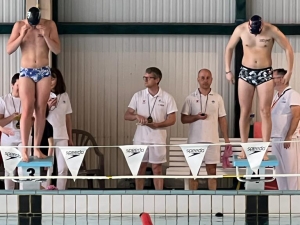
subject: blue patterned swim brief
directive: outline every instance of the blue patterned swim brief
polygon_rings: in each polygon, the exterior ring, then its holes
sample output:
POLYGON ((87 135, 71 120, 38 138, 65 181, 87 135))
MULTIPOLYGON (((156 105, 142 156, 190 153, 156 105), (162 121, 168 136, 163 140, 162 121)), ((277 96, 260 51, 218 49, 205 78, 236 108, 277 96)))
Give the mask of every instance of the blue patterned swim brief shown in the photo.
POLYGON ((31 78, 34 82, 38 82, 39 81, 45 77, 49 77, 51 75, 51 71, 49 66, 45 66, 47 67, 37 68, 21 68, 20 75, 20 77, 27 77, 31 78))

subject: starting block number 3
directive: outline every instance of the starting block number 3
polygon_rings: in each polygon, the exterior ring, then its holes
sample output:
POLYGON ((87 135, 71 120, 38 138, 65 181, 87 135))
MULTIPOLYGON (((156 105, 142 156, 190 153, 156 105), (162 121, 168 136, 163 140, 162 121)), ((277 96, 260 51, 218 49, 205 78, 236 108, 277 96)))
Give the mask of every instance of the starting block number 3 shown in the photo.
POLYGON ((27 171, 29 176, 34 176, 35 174, 35 169, 33 168, 28 168, 27 171))
POLYGON ((35 168, 30 167, 24 168, 23 166, 23 176, 30 176, 33 178, 31 179, 27 179, 23 181, 33 181, 42 182, 47 180, 45 179, 35 179, 34 176, 40 176, 40 173, 41 167, 33 167, 35 168))

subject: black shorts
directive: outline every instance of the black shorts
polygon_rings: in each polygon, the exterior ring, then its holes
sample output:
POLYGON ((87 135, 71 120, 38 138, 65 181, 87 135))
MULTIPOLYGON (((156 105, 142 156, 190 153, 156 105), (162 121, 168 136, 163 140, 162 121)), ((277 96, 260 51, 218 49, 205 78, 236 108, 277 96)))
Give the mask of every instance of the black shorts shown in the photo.
POLYGON ((248 68, 244 66, 241 66, 239 76, 239 78, 254 86, 257 86, 273 79, 273 71, 272 67, 265 68, 261 69, 254 69, 248 68))

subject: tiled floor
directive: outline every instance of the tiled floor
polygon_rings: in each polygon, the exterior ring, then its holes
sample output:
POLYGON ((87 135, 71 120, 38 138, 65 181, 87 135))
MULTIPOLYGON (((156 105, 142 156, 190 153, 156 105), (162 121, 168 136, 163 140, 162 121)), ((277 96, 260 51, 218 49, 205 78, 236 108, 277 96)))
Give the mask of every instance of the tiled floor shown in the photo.
MULTIPOLYGON (((14 225, 18 224, 35 225, 104 225, 141 225, 142 223, 138 215, 127 215, 125 216, 117 215, 57 215, 45 215, 40 218, 36 217, 33 219, 20 218, 15 215, 0 215, 0 225, 14 225)), ((190 216, 182 215, 178 216, 174 215, 156 215, 152 216, 152 220, 153 224, 158 225, 239 225, 252 224, 255 220, 251 219, 246 220, 244 215, 228 215, 222 218, 207 215, 203 216, 190 216)), ((283 215, 279 216, 272 216, 268 218, 261 218, 258 223, 253 223, 254 224, 283 225, 289 225, 300 224, 300 217, 287 215, 283 215)))

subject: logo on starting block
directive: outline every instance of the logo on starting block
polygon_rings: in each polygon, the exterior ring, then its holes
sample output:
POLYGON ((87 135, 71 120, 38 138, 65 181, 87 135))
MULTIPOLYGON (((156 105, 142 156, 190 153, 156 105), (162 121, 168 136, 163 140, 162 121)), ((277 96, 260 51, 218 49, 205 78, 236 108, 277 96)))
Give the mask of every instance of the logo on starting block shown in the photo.
POLYGON ((271 142, 253 142, 251 143, 241 143, 241 145, 244 150, 247 157, 247 159, 249 163, 249 165, 252 171, 256 174, 258 173, 258 170, 260 166, 264 156, 267 150, 270 143, 271 142))
POLYGON ((123 146, 119 146, 119 147, 122 151, 127 162, 129 168, 133 176, 135 176, 137 175, 142 161, 144 157, 146 151, 148 147, 147 145, 127 145, 123 146))
POLYGON ((14 173, 14 171, 17 166, 22 159, 20 152, 17 148, 11 147, 1 147, 1 152, 3 160, 5 170, 12 176, 14 173))
POLYGON ((180 146, 184 154, 186 160, 190 168, 192 174, 195 178, 197 176, 200 169, 201 165, 209 144, 185 144, 180 146))

